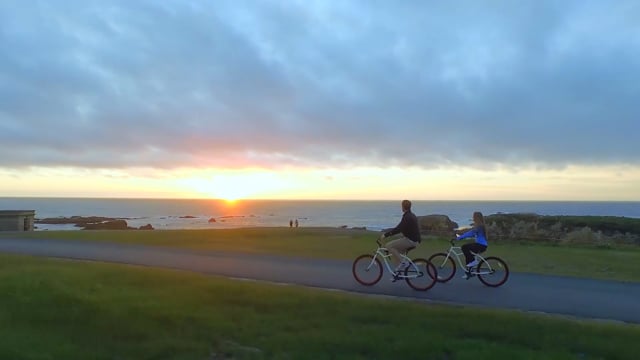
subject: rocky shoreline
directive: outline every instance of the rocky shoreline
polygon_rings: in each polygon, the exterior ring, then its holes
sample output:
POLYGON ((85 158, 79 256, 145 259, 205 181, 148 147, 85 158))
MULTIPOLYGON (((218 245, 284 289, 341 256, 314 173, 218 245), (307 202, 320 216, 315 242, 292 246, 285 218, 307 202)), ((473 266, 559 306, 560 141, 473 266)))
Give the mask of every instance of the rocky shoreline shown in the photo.
MULTIPOLYGON (((640 219, 623 217, 605 216, 549 216, 521 213, 512 214, 492 214, 485 217, 489 236, 491 242, 548 242, 562 244, 592 244, 606 246, 612 244, 621 244, 640 245, 640 219)), ((128 218, 118 218, 91 216, 87 217, 79 216, 36 219, 35 224, 71 224, 84 230, 155 230, 150 223, 139 227, 130 227, 127 222, 128 218)), ((450 237, 460 226, 446 215, 433 214, 418 217, 421 230, 426 237, 450 237)), ((352 229, 366 230, 366 227, 355 227, 352 229)), ((209 222, 216 222, 215 218, 210 218, 209 222)), ((345 224, 337 228, 349 228, 345 224)), ((183 218, 193 218, 188 215, 183 218)))
POLYGON ((80 227, 83 230, 155 230, 151 224, 144 225, 137 228, 128 226, 127 219, 125 218, 116 218, 92 216, 87 217, 77 216, 73 216, 69 217, 50 218, 40 219, 35 219, 34 224, 72 224, 76 227, 80 227))

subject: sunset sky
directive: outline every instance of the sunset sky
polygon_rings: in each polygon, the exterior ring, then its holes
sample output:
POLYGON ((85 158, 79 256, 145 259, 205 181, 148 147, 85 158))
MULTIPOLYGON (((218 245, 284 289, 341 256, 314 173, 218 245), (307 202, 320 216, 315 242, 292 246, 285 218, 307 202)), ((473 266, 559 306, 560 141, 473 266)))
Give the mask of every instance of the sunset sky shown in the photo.
POLYGON ((309 1, 193 1, 181 0, 51 1, 9 0, 0 2, 0 196, 24 196, 304 199, 577 200, 640 200, 640 3, 636 1, 309 1))

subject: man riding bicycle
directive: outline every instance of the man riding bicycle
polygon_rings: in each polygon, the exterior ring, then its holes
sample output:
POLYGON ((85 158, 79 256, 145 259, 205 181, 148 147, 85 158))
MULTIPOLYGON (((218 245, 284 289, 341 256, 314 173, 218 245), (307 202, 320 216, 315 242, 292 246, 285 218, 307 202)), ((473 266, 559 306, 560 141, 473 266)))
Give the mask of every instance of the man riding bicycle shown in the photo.
POLYGON ((421 241, 420 231, 418 221, 416 215, 411 212, 411 202, 408 200, 403 200, 401 203, 403 214, 401 221, 396 227, 384 233, 380 236, 380 240, 399 233, 402 233, 403 237, 389 242, 385 246, 393 256, 394 262, 396 264, 395 273, 403 269, 409 265, 404 261, 401 262, 401 253, 405 253, 409 250, 415 248, 421 241))

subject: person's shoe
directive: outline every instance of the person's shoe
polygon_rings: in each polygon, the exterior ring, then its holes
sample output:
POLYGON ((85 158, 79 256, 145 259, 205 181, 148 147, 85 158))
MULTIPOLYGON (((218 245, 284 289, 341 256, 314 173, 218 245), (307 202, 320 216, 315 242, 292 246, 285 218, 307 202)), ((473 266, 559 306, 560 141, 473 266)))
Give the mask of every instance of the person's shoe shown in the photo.
POLYGON ((474 276, 467 268, 464 272, 464 275, 461 277, 466 280, 467 280, 472 277, 474 276))
POLYGON ((404 261, 403 261, 395 268, 395 272, 398 273, 400 271, 402 271, 409 266, 409 263, 404 261))
POLYGON ((404 261, 402 261, 395 269, 393 273, 392 274, 392 282, 394 282, 400 278, 399 276, 409 265, 409 263, 404 261))
POLYGON ((479 261, 476 259, 466 265, 467 268, 473 267, 478 265, 479 261))

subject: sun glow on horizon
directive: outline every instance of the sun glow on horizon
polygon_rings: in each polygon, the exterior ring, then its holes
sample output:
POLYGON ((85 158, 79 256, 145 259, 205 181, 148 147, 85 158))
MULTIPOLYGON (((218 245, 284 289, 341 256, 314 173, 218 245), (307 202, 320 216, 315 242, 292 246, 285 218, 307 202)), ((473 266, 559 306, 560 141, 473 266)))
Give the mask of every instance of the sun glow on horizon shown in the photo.
POLYGON ((264 194, 277 193, 287 186, 288 181, 284 178, 275 173, 262 172, 258 171, 224 171, 211 174, 202 174, 199 176, 189 177, 178 182, 196 194, 209 198, 225 200, 227 203, 232 204, 239 200, 248 198, 264 196, 264 194))
POLYGON ((142 168, 120 169, 32 168, 28 170, 0 170, 0 197, 81 197, 214 199, 225 200, 231 206, 238 206, 238 201, 246 199, 267 200, 284 199, 317 200, 387 200, 405 198, 424 200, 545 200, 640 201, 640 167, 618 166, 569 166, 562 169, 519 169, 499 168, 487 170, 456 167, 438 169, 357 167, 346 169, 316 169, 294 168, 281 170, 254 168, 241 170, 184 168, 171 170, 142 168), (43 179, 48 179, 44 187, 43 179))

